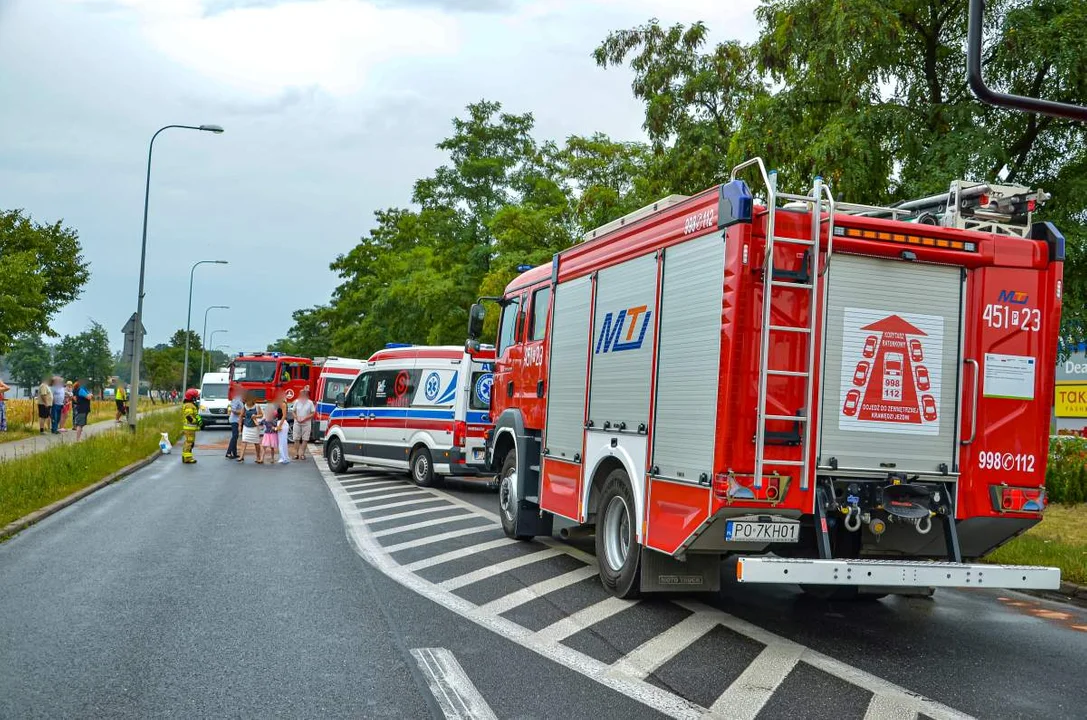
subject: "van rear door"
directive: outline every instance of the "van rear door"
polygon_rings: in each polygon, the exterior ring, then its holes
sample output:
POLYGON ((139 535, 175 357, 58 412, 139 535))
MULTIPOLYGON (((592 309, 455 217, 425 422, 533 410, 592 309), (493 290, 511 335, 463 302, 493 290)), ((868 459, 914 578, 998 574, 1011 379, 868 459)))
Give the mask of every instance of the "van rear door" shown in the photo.
POLYGON ((486 462, 486 435, 493 426, 493 419, 490 414, 491 393, 493 385, 493 363, 476 361, 466 355, 465 367, 469 370, 466 387, 456 405, 456 421, 464 423, 465 433, 463 450, 465 462, 469 467, 483 467, 486 462))

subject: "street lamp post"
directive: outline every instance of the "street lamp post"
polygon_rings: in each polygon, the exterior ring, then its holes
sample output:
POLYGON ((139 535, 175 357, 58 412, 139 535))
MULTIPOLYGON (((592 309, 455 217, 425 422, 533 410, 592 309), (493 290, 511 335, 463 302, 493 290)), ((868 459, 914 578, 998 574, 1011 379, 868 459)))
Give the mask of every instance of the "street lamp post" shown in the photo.
MULTIPOLYGON (((203 354, 205 351, 208 353, 208 370, 211 372, 213 358, 211 349, 206 351, 205 348, 202 348, 201 366, 203 367, 203 354)), ((215 330, 211 332, 208 339, 209 343, 213 343, 216 334, 229 332, 223 328, 219 330, 215 330)))
POLYGON ((145 191, 145 199, 142 234, 138 297, 134 333, 131 384, 137 400, 129 405, 128 422, 131 429, 135 432, 138 414, 138 402, 140 391, 140 366, 142 359, 143 328, 142 321, 146 256, 147 232, 151 163, 154 142, 158 135, 165 130, 175 128, 211 132, 217 134, 224 132, 223 127, 216 125, 202 125, 198 126, 182 125, 167 125, 155 132, 149 144, 145 191))
POLYGON ((202 260, 193 264, 190 273, 190 281, 185 338, 184 367, 182 381, 182 391, 188 383, 189 352, 190 346, 191 311, 191 307, 193 291, 193 283, 194 273, 197 266, 203 264, 228 264, 228 261, 222 260, 202 260))
POLYGON ((215 305, 217 306, 210 306, 206 309, 202 334, 201 349, 201 365, 200 376, 202 379, 203 373, 204 350, 207 343, 207 328, 206 330, 208 313, 213 309, 230 309, 228 306, 215 305))

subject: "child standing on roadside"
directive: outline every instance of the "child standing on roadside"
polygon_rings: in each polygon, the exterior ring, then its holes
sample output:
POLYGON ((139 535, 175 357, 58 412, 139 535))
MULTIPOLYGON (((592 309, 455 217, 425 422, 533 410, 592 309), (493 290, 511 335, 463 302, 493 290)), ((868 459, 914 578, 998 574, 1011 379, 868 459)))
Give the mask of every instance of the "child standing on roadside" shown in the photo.
POLYGON ((266 399, 263 409, 262 420, 263 435, 261 437, 259 456, 257 462, 262 463, 266 454, 269 463, 275 463, 275 454, 278 446, 277 421, 277 405, 274 399, 266 399))
POLYGON ((288 408, 284 394, 280 394, 277 398, 277 434, 279 457, 279 464, 286 464, 291 463, 288 457, 289 437, 290 428, 287 415, 288 413, 288 408))

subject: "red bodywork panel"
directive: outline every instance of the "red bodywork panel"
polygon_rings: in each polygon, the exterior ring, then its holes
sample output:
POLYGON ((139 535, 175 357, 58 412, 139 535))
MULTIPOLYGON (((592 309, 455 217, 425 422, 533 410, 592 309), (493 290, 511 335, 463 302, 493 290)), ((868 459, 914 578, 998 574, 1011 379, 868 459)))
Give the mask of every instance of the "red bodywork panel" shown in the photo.
POLYGON ((232 358, 230 368, 230 381, 234 384, 234 364, 238 362, 275 362, 276 364, 272 382, 252 382, 244 379, 237 381, 245 391, 255 390, 263 392, 266 399, 274 398, 280 391, 284 392, 288 401, 292 402, 296 399, 303 388, 310 389, 312 398, 316 384, 313 374, 313 359, 296 356, 280 355, 274 355, 270 353, 240 355, 232 358), (307 376, 303 378, 292 378, 286 382, 281 379, 286 365, 302 365, 306 370, 307 376))
MULTIPOLYGON (((959 379, 962 441, 967 441, 976 420, 976 438, 960 446, 958 518, 1002 515, 993 508, 988 487, 1003 482, 1023 487, 1040 487, 1044 482, 1060 315, 1061 262, 1049 262, 1050 247, 1043 241, 851 215, 837 215, 836 228, 888 233, 975 244, 976 251, 835 235, 831 260, 842 253, 899 260, 907 249, 916 262, 960 266, 966 273, 962 352, 964 360, 975 360, 984 374, 985 354, 1031 355, 1038 363, 1033 401, 986 397, 984 377, 978 377, 977 415, 973 415, 974 365, 964 364, 959 379), (1017 327, 998 326, 985 315, 991 304, 1019 311, 1017 327)), ((756 206, 753 222, 726 228, 714 473, 753 473, 755 459, 756 411, 763 284, 762 275, 767 211, 756 206)), ((720 229, 690 231, 692 218, 717 217, 720 188, 714 188, 608 234, 565 250, 557 258, 557 282, 562 283, 720 229)), ((649 478, 646 483, 645 544, 672 553, 706 518, 728 503, 704 487, 649 478)), ((528 363, 523 323, 515 342, 497 359, 492 407, 495 417, 508 408, 521 408, 528 429, 542 430, 546 419, 544 401, 536 397, 536 382, 547 377, 547 343, 541 344, 528 363)), ((817 438, 812 439, 808 490, 802 490, 795 466, 774 466, 773 460, 800 460, 800 446, 769 446, 765 469, 793 476, 784 497, 773 508, 813 512, 817 438)), ((569 495, 585 482, 570 475, 576 466, 547 459, 544 466, 540 506, 570 518, 577 499, 569 495)), ((790 415, 799 408, 816 408, 821 392, 818 381, 822 368, 816 366, 812 397, 803 398, 804 378, 773 377, 768 380, 768 412, 790 415)), ((776 325, 806 325, 809 300, 823 303, 825 274, 812 293, 787 290, 775 293, 771 322, 776 325)), ((803 369, 807 361, 807 336, 774 334, 770 347, 770 367, 803 369)), ((509 284, 505 298, 522 297, 522 308, 535 290, 550 283, 554 269, 549 265, 528 271, 509 284)), ((777 211, 775 235, 803 239, 810 237, 812 217, 808 212, 777 211)), ((785 270, 801 268, 804 247, 784 243, 775 245, 775 267, 785 270)), ((769 509, 768 504, 732 500, 732 508, 769 509)), ((825 223, 819 245, 825 267, 828 238, 825 223)), ((789 423, 770 423, 770 430, 789 430, 789 423)), ((814 336, 820 341, 824 332, 820 324, 814 336)))

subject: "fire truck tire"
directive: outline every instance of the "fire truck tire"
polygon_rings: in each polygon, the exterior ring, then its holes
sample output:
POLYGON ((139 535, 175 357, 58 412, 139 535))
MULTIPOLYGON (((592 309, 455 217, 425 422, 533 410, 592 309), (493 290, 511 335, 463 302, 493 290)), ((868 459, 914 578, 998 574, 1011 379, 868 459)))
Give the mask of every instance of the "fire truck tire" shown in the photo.
POLYGON ((626 472, 622 469, 612 470, 603 482, 597 515, 595 538, 600 579, 605 588, 619 598, 628 599, 636 598, 640 593, 640 567, 641 547, 636 538, 636 526, 634 498, 626 472))
POLYGON ((346 462, 341 442, 338 439, 334 438, 328 442, 328 447, 326 452, 328 468, 335 474, 344 474, 351 467, 351 463, 346 462))
POLYGON ((518 497, 517 486, 516 452, 510 450, 505 457, 498 479, 499 515, 504 533, 508 538, 524 541, 532 540, 534 536, 519 533, 517 519, 520 509, 521 502, 518 497))
POLYGON ((432 458, 429 450, 425 447, 418 447, 412 453, 410 459, 410 469, 412 481, 417 485, 421 487, 431 487, 436 484, 437 478, 434 473, 434 467, 432 458))

